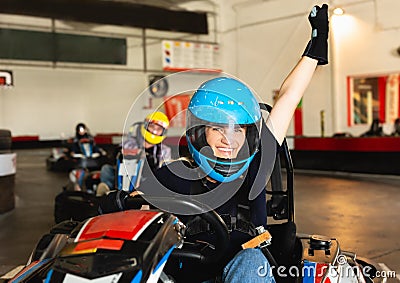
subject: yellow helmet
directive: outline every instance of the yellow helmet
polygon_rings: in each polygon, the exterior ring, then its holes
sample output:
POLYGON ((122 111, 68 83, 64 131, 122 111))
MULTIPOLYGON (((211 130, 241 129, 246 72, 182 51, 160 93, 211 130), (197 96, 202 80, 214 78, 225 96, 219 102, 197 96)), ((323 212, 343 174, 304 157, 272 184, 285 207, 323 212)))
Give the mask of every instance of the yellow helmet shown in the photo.
POLYGON ((170 123, 168 117, 163 113, 158 111, 150 114, 146 116, 144 125, 141 128, 141 133, 145 140, 149 143, 154 144, 158 144, 162 142, 165 138, 166 137, 166 133, 170 123), (150 127, 154 127, 154 125, 158 125, 158 129, 150 129, 150 127))

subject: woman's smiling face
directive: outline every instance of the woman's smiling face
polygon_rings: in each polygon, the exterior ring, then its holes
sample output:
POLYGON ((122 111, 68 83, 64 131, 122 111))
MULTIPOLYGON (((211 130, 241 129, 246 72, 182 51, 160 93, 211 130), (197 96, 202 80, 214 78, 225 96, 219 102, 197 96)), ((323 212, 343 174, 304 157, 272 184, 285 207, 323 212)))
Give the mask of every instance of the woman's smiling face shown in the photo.
POLYGON ((246 137, 246 127, 241 127, 236 125, 230 127, 228 126, 210 125, 205 127, 206 140, 208 144, 212 149, 215 156, 221 158, 228 159, 232 159, 237 157, 239 151, 245 143, 246 137))

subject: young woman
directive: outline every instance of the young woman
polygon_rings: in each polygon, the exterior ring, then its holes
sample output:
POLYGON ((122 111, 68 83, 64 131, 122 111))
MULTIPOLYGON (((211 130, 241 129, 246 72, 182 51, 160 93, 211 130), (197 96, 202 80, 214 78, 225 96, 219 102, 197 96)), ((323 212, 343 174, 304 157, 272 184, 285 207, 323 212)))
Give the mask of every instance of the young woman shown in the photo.
MULTIPOLYGON (((308 85, 317 66, 327 64, 328 14, 328 8, 325 4, 321 7, 315 6, 308 17, 312 27, 312 37, 302 57, 284 81, 280 89, 278 99, 264 124, 260 108, 254 92, 245 84, 236 78, 226 77, 215 78, 204 83, 197 89, 190 101, 187 112, 186 138, 190 152, 194 162, 190 164, 179 162, 173 162, 156 171, 152 180, 141 185, 140 189, 145 196, 167 196, 175 198, 185 195, 198 202, 206 204, 208 209, 214 209, 224 220, 230 232, 229 249, 222 260, 206 270, 217 269, 222 276, 222 282, 274 282, 275 280, 270 272, 264 272, 265 276, 260 276, 256 270, 261 266, 269 268, 268 262, 259 249, 241 250, 241 244, 254 236, 254 227, 266 225, 267 214, 266 209, 266 196, 263 188, 251 197, 261 162, 261 139, 271 139, 272 150, 264 146, 263 151, 268 151, 267 156, 276 156, 276 150, 284 139, 294 112, 308 85), (246 204, 249 208, 247 221, 242 219, 239 213, 243 198, 248 200, 246 204)), ((214 239, 203 225, 199 225, 189 216, 192 212, 178 207, 162 207, 160 208, 183 216, 183 220, 189 226, 187 237, 212 243, 214 239)), ((117 210, 124 209, 123 204, 128 196, 119 194, 111 194, 108 198, 113 198, 111 202, 119 206, 117 210)), ((260 185, 265 186, 267 180, 263 180, 260 185)))

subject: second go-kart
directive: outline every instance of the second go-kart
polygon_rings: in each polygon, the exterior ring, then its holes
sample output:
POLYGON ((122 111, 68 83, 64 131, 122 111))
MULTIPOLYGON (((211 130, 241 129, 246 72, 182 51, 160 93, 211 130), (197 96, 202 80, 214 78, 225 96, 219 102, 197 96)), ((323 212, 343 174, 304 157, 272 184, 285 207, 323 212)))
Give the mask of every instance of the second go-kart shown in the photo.
POLYGON ((63 191, 56 196, 54 212, 55 222, 58 223, 64 220, 76 220, 81 221, 90 217, 97 215, 97 200, 95 195, 97 186, 100 182, 100 170, 103 165, 109 162, 106 152, 95 144, 92 137, 90 136, 84 138, 76 139, 69 149, 53 149, 53 154, 47 160, 48 169, 56 171, 69 171, 69 181, 67 185, 63 187, 63 191))
POLYGON ((96 196, 96 191, 100 181, 100 170, 90 171, 87 169, 74 169, 69 174, 69 180, 66 186, 64 186, 62 191, 56 197, 54 203, 54 219, 57 224, 65 220, 69 220, 82 221, 90 217, 98 215, 98 199, 96 196))
MULTIPOLYGON (((54 210, 54 217, 56 224, 66 220, 82 221, 90 217, 96 216, 98 213, 99 197, 97 193, 97 188, 100 182, 100 171, 90 171, 82 169, 75 169, 70 172, 69 177, 70 180, 67 186, 63 187, 63 191, 56 196, 54 210), (82 188, 78 190, 74 189, 79 183, 82 188)), ((119 190, 123 190, 131 192, 136 185, 139 184, 141 173, 142 164, 144 163, 143 156, 141 153, 135 155, 125 151, 124 153, 117 154, 116 174, 116 186, 119 190), (133 172, 135 174, 128 174, 129 171, 133 172)))
MULTIPOLYGON (((69 177, 70 181, 61 193, 56 196, 55 201, 54 214, 55 222, 59 223, 65 220, 70 220, 81 221, 98 214, 99 196, 101 196, 96 189, 100 182, 100 171, 92 171, 80 169, 75 169, 70 172, 69 177), (84 189, 75 190, 74 185, 79 184, 84 189)), ((144 151, 139 148, 129 149, 121 148, 116 155, 116 163, 114 171, 115 177, 115 187, 119 190, 131 192, 140 185, 142 171, 146 156, 144 151)), ((136 145, 141 144, 141 141, 136 138, 140 135, 140 126, 144 123, 140 122, 132 125, 130 131, 129 141, 135 139, 133 142, 136 145), (135 137, 132 133, 136 133, 135 137)), ((111 164, 108 168, 112 168, 111 164)))
MULTIPOLYGON (((17 274, 10 282, 197 282, 202 282, 216 272, 215 268, 228 249, 229 233, 228 227, 221 217, 212 210, 203 213, 203 205, 186 198, 174 199, 147 197, 147 202, 142 198, 134 198, 126 206, 135 209, 96 216, 81 222, 65 221, 56 226, 39 241, 24 269, 17 274), (194 240, 187 236, 188 228, 176 216, 153 207, 149 210, 138 210, 144 203, 153 203, 154 199, 159 204, 163 202, 171 206, 184 205, 188 207, 211 227, 210 232, 214 234, 216 241, 212 243, 194 240)), ((255 237, 260 241, 255 245, 262 249, 271 264, 277 282, 331 282, 345 283, 383 282, 384 278, 375 277, 379 267, 369 260, 357 257, 354 253, 341 250, 338 239, 328 236, 302 234, 297 233, 294 221, 293 168, 289 151, 285 140, 280 151, 281 158, 276 158, 270 181, 270 187, 267 191, 268 199, 267 204, 269 221, 268 232, 261 231, 255 237), (282 185, 281 162, 283 160, 286 173, 286 188, 282 185)))

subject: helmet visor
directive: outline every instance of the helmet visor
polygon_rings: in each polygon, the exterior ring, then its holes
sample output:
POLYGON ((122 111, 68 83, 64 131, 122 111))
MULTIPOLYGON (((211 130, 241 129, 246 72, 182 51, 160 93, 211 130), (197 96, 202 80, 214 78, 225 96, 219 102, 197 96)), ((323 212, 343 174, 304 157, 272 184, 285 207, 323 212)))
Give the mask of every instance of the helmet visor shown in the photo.
POLYGON ((166 129, 164 126, 159 123, 155 121, 146 121, 144 126, 146 130, 147 131, 153 135, 158 136, 163 136, 165 135, 167 130, 166 129))
POLYGON ((83 126, 79 126, 78 129, 78 133, 79 135, 83 135, 87 133, 87 131, 85 127, 83 126))

